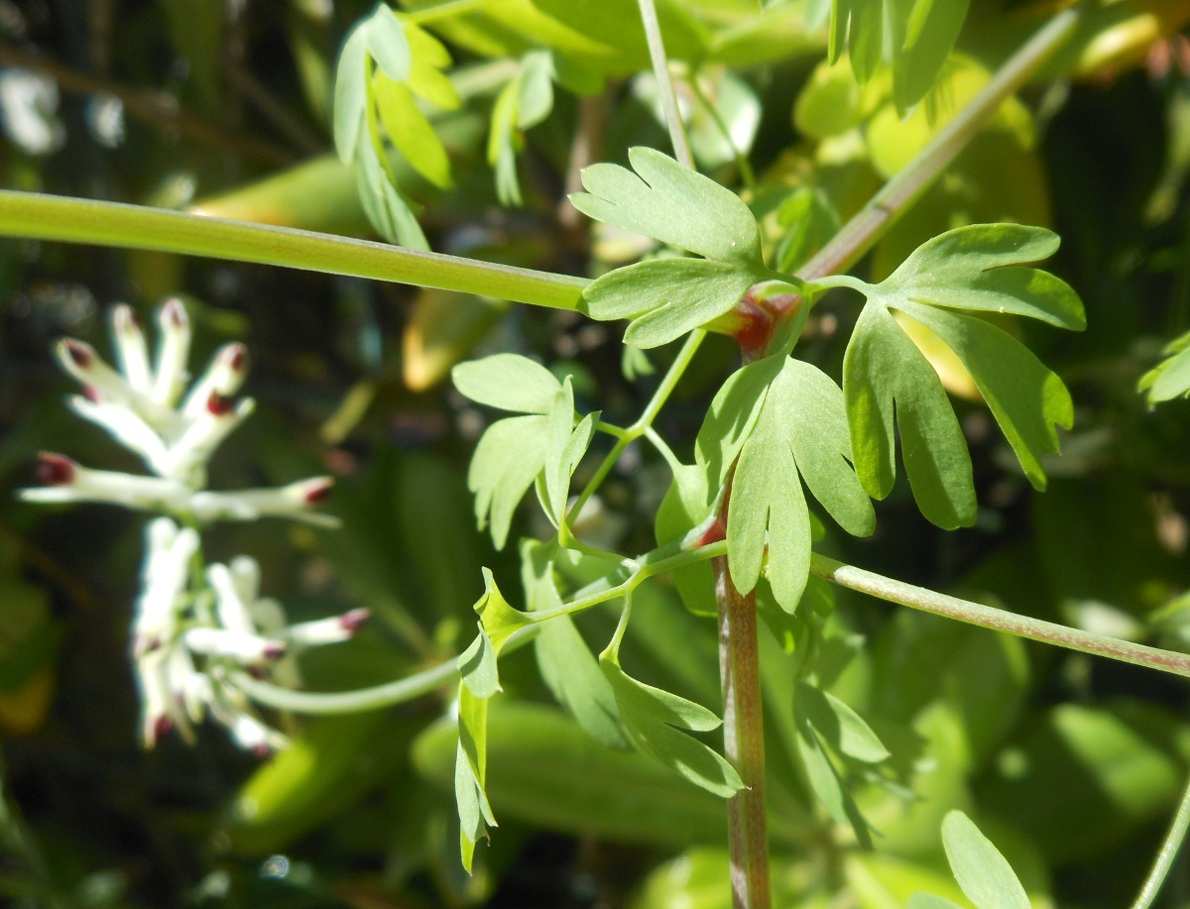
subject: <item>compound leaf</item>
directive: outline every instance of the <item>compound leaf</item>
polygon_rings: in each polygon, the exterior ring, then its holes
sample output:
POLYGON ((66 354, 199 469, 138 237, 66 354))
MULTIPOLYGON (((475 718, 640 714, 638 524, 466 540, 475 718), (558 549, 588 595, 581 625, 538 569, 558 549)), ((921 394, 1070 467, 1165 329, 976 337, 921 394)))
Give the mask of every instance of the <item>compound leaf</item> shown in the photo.
POLYGON ((865 489, 876 499, 888 494, 895 476, 893 454, 894 420, 900 431, 903 460, 919 507, 928 519, 947 529, 972 523, 976 508, 969 455, 957 421, 936 374, 891 315, 894 309, 924 325, 952 349, 971 373, 1034 486, 1046 485, 1041 458, 1059 449, 1054 425, 1069 426, 1072 420, 1072 401, 1061 380, 1007 333, 979 319, 950 310, 1026 315, 1059 327, 1079 329, 1086 323, 1080 300, 1066 284, 1050 274, 1021 264, 1053 253, 1058 238, 1044 229, 1012 224, 981 224, 952 230, 922 245, 885 281, 878 286, 860 285, 869 300, 855 328, 844 362, 844 382, 856 468, 865 489))
POLYGON ((540 415, 529 415, 504 419, 492 424, 486 429, 475 450, 468 473, 468 487, 475 495, 475 512, 480 530, 489 524, 493 543, 498 548, 503 548, 516 507, 545 465, 548 448, 548 417, 540 415))
POLYGON ((811 541, 810 517, 802 489, 802 480, 837 522, 854 535, 868 535, 874 530, 875 518, 871 503, 849 462, 852 457, 843 394, 831 379, 809 363, 786 358, 769 386, 753 428, 740 452, 728 515, 728 558, 733 582, 742 593, 752 590, 758 581, 767 548, 770 581, 778 603, 788 612, 794 612, 808 578, 811 541))

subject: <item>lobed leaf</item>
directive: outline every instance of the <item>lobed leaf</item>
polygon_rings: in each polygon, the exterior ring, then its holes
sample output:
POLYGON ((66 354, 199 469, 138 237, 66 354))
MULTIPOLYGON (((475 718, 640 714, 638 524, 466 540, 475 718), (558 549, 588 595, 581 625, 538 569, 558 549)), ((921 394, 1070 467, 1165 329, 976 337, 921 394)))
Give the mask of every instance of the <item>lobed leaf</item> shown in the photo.
POLYGON ((1073 425, 1073 404, 1070 394, 1058 376, 1047 368, 1025 347, 1005 331, 980 319, 926 306, 901 304, 901 311, 923 324, 943 341, 960 359, 972 377, 1017 456, 1030 482, 1040 491, 1047 485, 1041 458, 1059 451, 1059 441, 1055 425, 1068 429, 1073 425))
POLYGON ((364 120, 368 94, 367 47, 364 27, 365 23, 361 22, 350 31, 339 54, 334 89, 333 136, 336 150, 341 161, 348 165, 354 158, 359 136, 364 120))
POLYGON ((406 38, 404 26, 392 9, 382 3, 378 3, 372 13, 362 23, 362 31, 368 53, 376 62, 378 67, 391 79, 398 82, 403 82, 409 78, 411 56, 409 43, 406 38))
POLYGON ((902 457, 917 505, 927 519, 946 530, 972 524, 976 514, 976 502, 970 458, 963 433, 935 371, 881 303, 870 298, 857 323, 844 358, 844 391, 850 422, 850 433, 856 473, 867 494, 879 500, 889 493, 895 478, 894 425, 900 432, 902 457))
POLYGON ((605 655, 600 660, 600 665, 613 690, 620 714, 630 737, 638 748, 694 784, 720 797, 729 798, 745 786, 734 769, 720 754, 681 730, 708 731, 716 728, 723 722, 714 713, 699 705, 666 691, 646 685, 628 676, 613 659, 605 655))
POLYGON ((479 633, 473 642, 456 662, 462 678, 462 684, 476 697, 485 699, 494 696, 500 689, 495 649, 481 621, 478 625, 479 633))
POLYGON ((811 542, 810 517, 801 486, 801 479, 838 523, 854 535, 870 535, 876 523, 871 503, 849 462, 852 457, 843 394, 833 381, 811 364, 783 357, 779 373, 772 379, 751 432, 739 453, 728 516, 728 557, 732 581, 745 594, 756 586, 767 550, 769 579, 778 603, 791 614, 796 607, 808 579, 811 542))
MULTIPOLYGON (((490 641, 493 661, 509 638, 514 632, 531 624, 533 620, 525 614, 514 609, 503 596, 497 586, 491 571, 485 567, 483 573, 485 584, 485 592, 474 606, 474 610, 479 614, 481 622, 481 631, 490 641)), ((461 657, 460 662, 460 671, 464 670, 461 657)), ((472 688, 473 692, 481 696, 479 691, 472 688)), ((464 671, 465 682, 467 677, 464 671)))
POLYGON ((530 415, 499 420, 486 429, 476 448, 468 473, 468 487, 475 495, 475 513, 480 530, 489 525, 493 543, 499 549, 504 546, 516 507, 545 465, 547 450, 546 432, 548 424, 547 416, 530 415))
POLYGON ((588 314, 599 320, 634 318, 625 334, 625 342, 644 349, 660 346, 731 310, 755 281, 756 275, 726 263, 702 259, 664 258, 640 263, 609 272, 584 289, 583 296, 588 314))
POLYGON ((1085 316, 1080 299, 1065 282, 1040 269, 1019 266, 1051 256, 1058 249, 1059 237, 1044 228, 1006 224, 976 224, 954 229, 923 243, 879 287, 880 293, 890 299, 905 300, 954 309, 1026 316, 1063 328, 1078 330, 1085 328, 1085 316))
POLYGON ((956 880, 967 897, 979 909, 1030 909, 1031 905, 1025 890, 1006 859, 965 814, 956 810, 947 814, 942 826, 943 841, 948 860, 956 880))
POLYGON ((759 229, 751 210, 736 194, 712 180, 680 165, 673 159, 653 149, 637 147, 629 150, 629 160, 636 173, 619 166, 605 163, 591 165, 582 171, 582 182, 588 192, 572 194, 570 198, 576 208, 596 220, 639 233, 669 245, 710 259, 755 269, 763 269, 759 229))

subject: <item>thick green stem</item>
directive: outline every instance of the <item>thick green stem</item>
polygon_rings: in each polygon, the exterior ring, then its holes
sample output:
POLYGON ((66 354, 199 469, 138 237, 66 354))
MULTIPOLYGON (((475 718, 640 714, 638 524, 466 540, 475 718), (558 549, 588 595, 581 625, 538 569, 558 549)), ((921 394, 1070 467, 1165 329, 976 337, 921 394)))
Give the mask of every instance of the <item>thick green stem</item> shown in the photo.
POLYGON ((968 601, 902 582, 816 554, 811 555, 810 573, 840 585, 878 598, 933 614, 1065 648, 1164 671, 1190 678, 1190 654, 1178 653, 1096 634, 968 601))
POLYGON ((729 844, 733 906, 737 909, 767 909, 771 904, 765 789, 765 760, 762 705, 759 675, 755 590, 746 595, 740 593, 731 580, 726 555, 713 559, 718 609, 719 657, 724 706, 725 753, 738 771, 747 788, 735 794, 729 801, 729 844))
POLYGON ((274 226, 246 223, 134 205, 0 190, 0 236, 133 248, 256 263, 410 284, 500 298, 545 307, 576 310, 588 280, 440 254, 409 250, 381 243, 274 226))

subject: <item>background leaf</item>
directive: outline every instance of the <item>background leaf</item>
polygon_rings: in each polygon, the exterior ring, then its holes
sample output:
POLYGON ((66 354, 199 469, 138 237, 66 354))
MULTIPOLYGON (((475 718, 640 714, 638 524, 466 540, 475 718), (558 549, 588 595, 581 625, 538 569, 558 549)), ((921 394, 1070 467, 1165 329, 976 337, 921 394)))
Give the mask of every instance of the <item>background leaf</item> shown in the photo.
POLYGON ((966 895, 978 909, 1030 909, 1031 905, 1022 885, 1003 856, 966 815, 959 811, 951 811, 942 824, 942 833, 947 855, 956 879, 966 895))

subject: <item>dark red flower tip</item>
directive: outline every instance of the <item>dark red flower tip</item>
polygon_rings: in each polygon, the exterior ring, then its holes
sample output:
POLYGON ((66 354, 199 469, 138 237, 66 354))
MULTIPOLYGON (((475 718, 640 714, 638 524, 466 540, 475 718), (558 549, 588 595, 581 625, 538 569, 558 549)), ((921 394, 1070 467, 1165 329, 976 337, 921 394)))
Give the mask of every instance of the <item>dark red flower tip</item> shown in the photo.
POLYGON ((217 417, 225 416, 232 412, 234 408, 234 399, 230 396, 221 395, 216 391, 212 391, 207 401, 207 409, 209 413, 217 417))
POLYGON ((238 343, 231 345, 228 349, 227 359, 228 365, 233 371, 238 372, 242 371, 245 366, 247 358, 247 349, 245 345, 238 343))
POLYGON ((181 328, 185 326, 186 322, 186 314, 184 309, 179 300, 175 298, 171 298, 164 304, 163 311, 166 319, 170 325, 175 328, 181 328))
POLYGON ((46 485, 55 486, 62 486, 70 484, 75 480, 77 464, 69 458, 55 453, 44 452, 39 454, 39 462, 36 472, 38 479, 46 485))
POLYGON ((81 369, 89 369, 94 361, 93 351, 89 345, 67 337, 64 341, 67 352, 71 360, 81 369))
POLYGON ((283 642, 270 642, 265 645, 262 652, 264 657, 269 660, 277 660, 284 656, 287 650, 287 645, 283 642))
POLYGON ((247 674, 258 681, 265 681, 268 677, 268 673, 264 667, 255 665, 247 667, 247 674))
POLYGON ((260 742, 252 746, 251 750, 256 757, 263 760, 271 757, 272 751, 268 744, 260 742))
POLYGON ((332 480, 326 479, 311 484, 305 493, 304 498, 305 503, 311 505, 317 504, 324 501, 329 497, 333 484, 332 480))
POLYGON ((127 306, 123 306, 118 309, 116 318, 121 322, 126 321, 130 327, 137 329, 141 329, 141 323, 139 318, 131 307, 127 306))
POLYGON ((359 608, 346 612, 339 617, 339 624, 342 629, 353 634, 370 618, 370 610, 367 608, 359 608))
POLYGON ((158 741, 171 732, 173 728, 173 723, 171 719, 168 715, 163 714, 158 716, 153 720, 152 727, 152 733, 153 741, 158 741))
POLYGON ((85 398, 93 403, 97 404, 101 403, 102 399, 98 389, 90 385, 85 385, 83 391, 83 395, 85 398))

